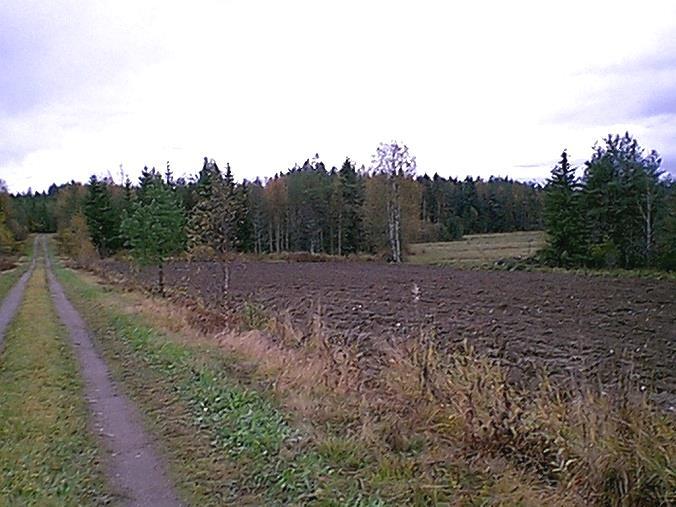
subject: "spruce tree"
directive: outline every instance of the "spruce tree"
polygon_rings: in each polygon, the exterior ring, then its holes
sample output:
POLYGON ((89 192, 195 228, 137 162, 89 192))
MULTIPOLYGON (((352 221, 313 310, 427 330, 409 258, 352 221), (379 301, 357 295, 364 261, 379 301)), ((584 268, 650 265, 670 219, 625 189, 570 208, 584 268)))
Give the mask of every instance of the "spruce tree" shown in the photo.
POLYGON ((158 285, 160 293, 164 294, 164 263, 168 257, 181 251, 184 246, 184 213, 180 203, 169 186, 160 179, 155 179, 147 182, 143 200, 138 200, 132 204, 130 213, 122 220, 122 229, 127 240, 127 246, 137 262, 142 265, 155 265, 158 269, 158 285))
POLYGON ((575 175, 575 169, 569 164, 567 152, 563 150, 560 161, 553 169, 550 177, 545 188, 545 208, 544 213, 547 236, 547 246, 545 250, 545 256, 547 261, 559 266, 570 266, 579 264, 583 261, 585 252, 584 239, 584 225, 581 214, 579 184, 575 175))
POLYGON ((196 187, 196 202, 190 212, 187 227, 188 248, 194 252, 205 249, 220 260, 222 267, 222 291, 224 295, 229 291, 230 273, 228 262, 228 256, 234 249, 237 243, 238 220, 242 220, 244 202, 242 198, 236 195, 234 189, 234 182, 228 165, 227 164, 225 178, 214 161, 209 161, 205 156, 203 167, 199 175, 196 187))
POLYGON ((87 196, 84 207, 85 216, 92 241, 100 256, 106 256, 112 254, 121 247, 120 224, 120 215, 114 210, 111 199, 110 190, 106 181, 98 180, 96 176, 92 175, 89 182, 87 196))
POLYGON ((350 159, 346 158, 339 172, 339 177, 341 193, 340 200, 342 208, 341 215, 340 229, 342 236, 340 240, 341 247, 339 254, 357 253, 362 242, 363 230, 361 214, 361 210, 364 200, 364 194, 363 185, 359 175, 350 159))

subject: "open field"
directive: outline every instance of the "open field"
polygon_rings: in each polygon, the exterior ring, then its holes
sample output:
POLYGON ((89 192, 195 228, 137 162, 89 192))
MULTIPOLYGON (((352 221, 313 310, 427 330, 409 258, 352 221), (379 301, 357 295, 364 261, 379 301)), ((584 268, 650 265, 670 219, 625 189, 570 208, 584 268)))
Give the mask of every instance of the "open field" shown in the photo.
MULTIPOLYGON (((211 262, 168 265, 169 298, 133 290, 135 277, 120 263, 108 263, 105 273, 123 286, 104 285, 99 278, 46 262, 40 257, 0 358, 5 414, 0 420, 0 494, 11 503, 101 503, 140 496, 123 496, 113 460, 124 453, 134 461, 156 448, 157 463, 145 469, 166 469, 166 483, 137 471, 132 476, 185 505, 417 505, 672 505, 676 500, 676 478, 673 473, 676 439, 673 409, 673 340, 673 280, 591 278, 559 273, 460 271, 446 267, 345 263, 243 263, 231 265, 231 286, 226 298, 219 294, 222 266, 211 262), (115 399, 127 398, 139 414, 114 409, 117 424, 98 424, 102 412, 111 415, 105 388, 93 395, 88 367, 94 364, 86 351, 96 352, 101 379, 115 386, 115 399), (626 328, 648 341, 633 351, 602 348, 635 346, 626 328), (146 446, 122 429, 136 423, 146 446), (59 318, 65 324, 78 353, 71 355, 59 318), (115 438, 131 447, 110 453, 115 438), (103 429, 99 438, 80 429, 103 429), (60 431, 74 423, 81 431, 60 431), (50 305, 44 272, 53 295, 50 305), (555 374, 537 369, 542 363, 555 374)), ((137 280, 150 284, 154 272, 146 269, 137 280)), ((169 505, 165 502, 135 502, 140 505, 169 505)))
MULTIPOLYGON (((241 263, 233 265, 228 302, 224 303, 220 290, 220 266, 215 263, 178 263, 167 266, 167 283, 177 291, 216 309, 225 303, 228 312, 261 313, 264 317, 285 315, 302 336, 309 332, 319 315, 324 330, 336 341, 357 346, 368 352, 378 351, 379 344, 404 343, 423 329, 434 334, 442 349, 453 350, 465 340, 480 351, 497 358, 508 367, 511 380, 531 382, 541 365, 560 378, 613 384, 627 374, 650 391, 654 399, 665 407, 676 406, 676 296, 676 281, 629 278, 600 278, 561 273, 466 271, 446 267, 345 263, 241 263), (414 302, 413 287, 420 290, 419 302, 414 302)), ((133 276, 125 264, 109 262, 106 268, 109 274, 118 273, 150 286, 156 273, 151 268, 133 276)))
MULTIPOLYGON (((673 415, 668 412, 673 383, 673 346, 666 337, 672 332, 673 282, 617 279, 600 280, 561 274, 459 271, 448 268, 335 263, 251 263, 234 265, 230 295, 224 300, 218 295, 221 267, 213 263, 179 264, 169 265, 170 298, 100 287, 93 279, 68 270, 57 270, 69 295, 91 325, 115 375, 149 416, 150 428, 163 439, 178 486, 190 503, 348 505, 654 505, 676 501, 672 462, 675 451, 673 415), (652 338, 654 346, 642 348, 634 356, 608 347, 626 345, 631 335, 609 324, 611 313, 627 327, 652 338), (638 385, 653 380, 666 387, 657 397, 667 411, 655 410, 638 385), (540 375, 537 383, 533 365, 543 356, 559 375, 540 375), (437 334, 435 346, 431 329, 442 321, 458 334, 437 334), (584 382, 603 371, 606 387, 584 382), (558 388, 556 378, 575 382, 558 388), (197 305, 200 293, 211 306, 197 305), (416 304, 413 283, 421 289, 416 304), (470 345, 454 346, 465 337, 470 345), (656 378, 649 374, 658 363, 656 378)), ((125 266, 108 264, 108 272, 130 289, 132 276, 120 281, 125 266)), ((148 269, 140 278, 149 283, 154 273, 148 269)))
POLYGON ((462 268, 488 266, 501 259, 526 258, 533 255, 545 245, 545 235, 543 231, 525 231, 523 232, 466 235, 462 240, 450 242, 426 243, 418 243, 409 245, 409 254, 406 260, 413 264, 449 265, 462 268))

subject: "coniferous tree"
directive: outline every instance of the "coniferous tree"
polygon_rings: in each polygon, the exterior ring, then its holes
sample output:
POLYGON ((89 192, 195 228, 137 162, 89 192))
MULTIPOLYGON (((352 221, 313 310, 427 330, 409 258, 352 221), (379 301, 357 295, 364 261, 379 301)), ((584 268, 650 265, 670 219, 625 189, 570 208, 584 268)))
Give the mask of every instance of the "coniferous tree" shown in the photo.
POLYGON ((230 273, 227 255, 234 250, 237 241, 238 219, 242 214, 241 206, 242 200, 235 195, 234 188, 234 182, 228 165, 227 164, 225 177, 214 160, 209 161, 205 156, 203 167, 200 172, 196 186, 196 203, 190 211, 187 227, 188 246, 190 250, 195 251, 206 249, 210 254, 218 257, 221 262, 222 270, 222 292, 225 296, 229 289, 230 273))
POLYGON ((584 225, 581 212, 580 187, 575 174, 575 169, 569 164, 567 151, 563 150, 560 161, 553 169, 550 177, 545 188, 545 208, 544 215, 547 234, 547 246, 545 250, 546 259, 555 265, 568 266, 579 264, 583 262, 585 253, 584 236, 584 225))
POLYGON ((103 180, 98 180, 96 176, 92 175, 89 181, 87 197, 84 204, 84 212, 87 222, 88 229, 93 243, 96 248, 99 255, 103 257, 109 255, 119 249, 122 243, 120 232, 120 216, 113 207, 107 181, 103 180))
POLYGON ((340 255, 358 252, 362 241, 363 229, 361 213, 362 207, 364 200, 364 191, 360 176, 357 172, 354 165, 350 159, 346 158, 338 174, 338 178, 340 191, 340 219, 338 247, 338 254, 340 255))
POLYGON ((137 262, 142 265, 155 265, 158 269, 158 285, 160 293, 164 294, 164 263, 168 257, 181 251, 185 245, 184 234, 184 215, 182 207, 171 188, 160 179, 153 179, 147 182, 144 193, 144 199, 135 201, 132 205, 130 213, 125 216, 122 222, 122 229, 127 240, 127 246, 137 262))
POLYGON ((656 232, 655 247, 656 252, 655 259, 656 265, 661 268, 667 270, 676 271, 676 180, 672 179, 668 179, 663 186, 664 195, 662 208, 657 217, 656 224, 657 234, 656 232))

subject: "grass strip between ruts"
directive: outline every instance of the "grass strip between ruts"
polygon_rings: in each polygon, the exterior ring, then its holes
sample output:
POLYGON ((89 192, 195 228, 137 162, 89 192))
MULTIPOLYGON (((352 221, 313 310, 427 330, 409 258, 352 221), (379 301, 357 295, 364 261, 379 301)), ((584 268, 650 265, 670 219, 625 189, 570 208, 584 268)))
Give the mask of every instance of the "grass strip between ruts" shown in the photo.
POLYGON ((0 358, 0 505, 99 505, 110 500, 100 466, 97 444, 88 430, 88 410, 76 362, 66 338, 66 331, 55 314, 47 287, 44 268, 38 265, 28 284, 24 300, 7 332, 4 349, 0 358))

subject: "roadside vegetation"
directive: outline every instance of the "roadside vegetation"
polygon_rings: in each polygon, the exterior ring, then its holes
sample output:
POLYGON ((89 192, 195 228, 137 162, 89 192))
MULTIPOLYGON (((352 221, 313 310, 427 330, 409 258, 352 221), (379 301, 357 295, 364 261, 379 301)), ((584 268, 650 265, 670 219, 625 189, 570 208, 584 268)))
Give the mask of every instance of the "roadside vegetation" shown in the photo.
MULTIPOLYGON (((4 298, 11 288, 26 270, 28 266, 28 261, 33 257, 33 245, 31 241, 26 241, 17 247, 15 252, 16 256, 6 257, 7 261, 4 265, 9 268, 0 272, 0 301, 4 298), (23 252, 22 256, 17 255, 21 252, 23 252)), ((1 258, 0 263, 2 263, 1 258)))
POLYGON ((0 273, 0 299, 1 301, 20 277, 23 272, 23 268, 15 267, 10 270, 6 271, 0 273))
MULTIPOLYGON (((340 464, 324 458, 308 439, 307 431, 292 424, 266 389, 256 389, 262 380, 252 365, 241 364, 241 358, 224 354, 216 345, 197 338, 193 341, 148 323, 137 307, 132 314, 125 305, 134 304, 133 296, 108 292, 68 270, 57 268, 56 272, 71 299, 88 321, 115 376, 147 415, 147 423, 160 440, 168 457, 176 485, 190 503, 196 505, 249 504, 291 504, 302 501, 323 500, 328 505, 340 505, 347 495, 355 495, 349 477, 341 473, 340 464)), ((136 298, 136 304, 144 304, 136 298)))
MULTIPOLYGON (((4 349, 0 355, 0 473, 0 505, 98 505, 106 503, 109 499, 100 468, 96 442, 87 430, 88 414, 76 363, 66 340, 66 333, 53 309, 45 278, 44 267, 38 266, 28 284, 24 301, 6 334, 4 349)), ((10 278, 6 275, 1 278, 3 285, 10 278)))
POLYGON ((149 415, 149 423, 165 443, 177 483, 191 501, 202 504, 241 503, 340 505, 424 505, 450 503, 461 505, 657 505, 675 502, 676 482, 673 471, 676 436, 674 417, 655 408, 628 377, 620 389, 607 392, 583 384, 570 391, 554 386, 544 372, 535 391, 510 385, 504 367, 466 347, 449 356, 438 352, 424 327, 405 346, 382 350, 370 357, 362 358, 356 349, 327 340, 319 315, 310 337, 299 332, 289 321, 249 306, 234 322, 200 320, 200 309, 166 299, 104 289, 90 278, 60 267, 57 272, 71 298, 90 322, 115 374, 149 415))

